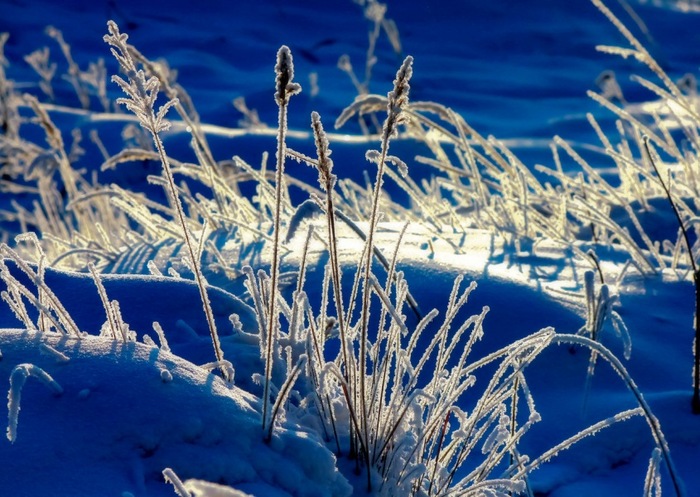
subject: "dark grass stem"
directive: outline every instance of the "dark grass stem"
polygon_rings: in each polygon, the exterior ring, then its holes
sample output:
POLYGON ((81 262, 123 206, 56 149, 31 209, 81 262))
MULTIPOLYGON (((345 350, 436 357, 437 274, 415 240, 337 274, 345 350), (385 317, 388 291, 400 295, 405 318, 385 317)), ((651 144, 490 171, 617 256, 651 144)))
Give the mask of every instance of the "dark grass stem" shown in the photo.
POLYGON ((693 349, 694 354, 693 375, 693 393, 691 403, 692 412, 697 415, 700 415, 700 274, 693 255, 692 247, 688 233, 679 211, 672 197, 669 186, 665 183, 655 162, 651 153, 648 136, 644 136, 643 140, 645 153, 651 165, 655 172, 671 206, 682 233, 683 239, 688 253, 688 257, 693 271, 693 279, 695 291, 695 304, 694 325, 695 333, 693 349))

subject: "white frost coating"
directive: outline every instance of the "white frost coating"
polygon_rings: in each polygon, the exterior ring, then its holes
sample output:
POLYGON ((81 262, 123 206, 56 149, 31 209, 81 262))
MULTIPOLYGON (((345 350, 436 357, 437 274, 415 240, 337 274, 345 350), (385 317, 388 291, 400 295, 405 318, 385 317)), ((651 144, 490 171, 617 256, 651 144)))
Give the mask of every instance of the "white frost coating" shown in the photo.
POLYGON ((156 321, 151 324, 158 337, 161 345, 161 350, 165 352, 170 352, 171 350, 170 348, 164 332, 159 322, 156 321))
POLYGON ((151 275, 158 276, 163 276, 162 272, 158 269, 153 260, 149 260, 148 262, 147 260, 147 267, 151 275))
POLYGON ((649 461, 649 464, 645 480, 644 491, 643 495, 646 497, 658 497, 662 496, 661 485, 660 465, 662 456, 661 450, 657 447, 652 451, 652 455, 649 461))
POLYGON ((165 468, 162 472, 166 483, 171 483, 174 487, 175 493, 180 497, 191 497, 191 495, 188 491, 184 486, 182 482, 179 478, 171 468, 165 468))
POLYGON ((500 446, 507 441, 509 434, 509 426, 510 418, 504 414, 500 416, 498 424, 487 437, 483 444, 482 451, 483 454, 487 454, 495 450, 500 446))
POLYGON ((155 342, 149 335, 145 334, 144 334, 142 338, 143 343, 147 346, 154 348, 158 348, 157 344, 155 342))
POLYGON ((229 320, 232 326, 235 335, 238 341, 242 343, 246 343, 252 345, 259 345, 259 338, 257 334, 253 333, 249 333, 244 330, 244 326, 240 319, 240 316, 236 313, 234 313, 229 316, 229 320))
POLYGON ((217 368, 223 371, 225 371, 227 384, 233 384, 235 379, 235 370, 231 362, 225 359, 220 361, 215 361, 201 365, 200 367, 211 373, 217 368))
POLYGON ((229 487, 200 480, 190 479, 185 482, 184 487, 189 493, 194 497, 252 497, 251 495, 229 487))
POLYGON ((10 442, 15 442, 17 434, 18 416, 20 408, 21 391, 26 379, 30 376, 37 378, 45 385, 56 394, 59 395, 63 393, 62 387, 47 373, 39 367, 32 364, 18 364, 12 371, 10 378, 10 389, 8 393, 8 420, 7 437, 10 442))
POLYGON ((615 330, 617 335, 622 339, 624 349, 623 350, 624 359, 629 360, 631 356, 632 345, 631 338, 629 331, 626 325, 619 314, 615 311, 611 311, 611 319, 615 330))
POLYGON ((40 348, 41 352, 46 353, 56 358, 58 362, 67 362, 71 359, 69 357, 46 343, 41 343, 40 348))
POLYGON ((160 376, 161 380, 165 383, 167 383, 171 382, 173 378, 171 372, 165 369, 160 370, 160 376))

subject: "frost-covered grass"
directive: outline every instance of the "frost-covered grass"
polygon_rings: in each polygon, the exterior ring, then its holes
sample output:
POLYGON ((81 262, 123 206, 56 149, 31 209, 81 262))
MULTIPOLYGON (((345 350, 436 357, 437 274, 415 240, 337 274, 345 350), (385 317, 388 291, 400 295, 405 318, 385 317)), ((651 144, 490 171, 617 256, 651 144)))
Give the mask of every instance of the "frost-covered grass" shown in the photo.
POLYGON ((377 43, 383 39, 401 53, 398 31, 382 3, 361 1, 371 31, 363 78, 345 57, 338 63, 356 85, 358 95, 335 120, 335 128, 356 126, 355 136, 325 132, 326 117, 311 111, 307 134, 287 126, 298 99, 308 91, 294 77, 294 51, 282 45, 270 76, 270 90, 279 111, 277 127, 266 127, 243 101, 236 105, 247 117, 240 135, 275 135, 277 148, 262 157, 217 158, 208 140, 230 131, 203 124, 190 98, 166 63, 151 60, 111 21, 105 39, 121 68, 108 87, 107 62, 95 62, 85 72, 74 62, 65 36, 53 27, 48 31, 69 63, 66 77, 59 83, 47 50, 32 53, 26 62, 38 73, 37 92, 21 94, 0 64, 0 154, 4 191, 13 196, 5 207, 0 269, 7 312, 0 317, 0 376, 9 378, 7 440, 0 449, 2 489, 14 494, 89 495, 350 495, 570 495, 595 491, 691 494, 698 478, 689 473, 700 443, 690 398, 697 399, 698 363, 690 354, 691 281, 699 281, 695 267, 699 114, 696 95, 673 82, 644 47, 602 3, 593 1, 632 47, 599 49, 643 62, 658 81, 636 78, 659 99, 648 120, 624 101, 609 74, 603 93, 590 96, 619 116, 616 138, 587 116, 613 169, 605 172, 561 137, 551 140, 552 166, 529 167, 503 141, 482 135, 449 106, 412 98, 413 57, 403 59, 385 96, 368 93, 377 43), (355 142, 366 148, 366 183, 341 176, 333 147, 355 142), (80 111, 52 103, 67 84, 85 108, 80 111), (415 158, 398 156, 396 146, 409 142, 421 151, 415 158), (57 124, 73 112, 84 116, 76 130, 57 124), (294 136, 303 136, 315 155, 296 149, 294 136), (294 173, 309 167, 317 184, 294 173), (413 174, 420 164, 432 168, 429 176, 413 174), (93 145, 89 154, 80 139, 87 132, 93 145), (611 481, 592 491, 603 473, 611 481), (694 394, 686 380, 694 369, 694 394))

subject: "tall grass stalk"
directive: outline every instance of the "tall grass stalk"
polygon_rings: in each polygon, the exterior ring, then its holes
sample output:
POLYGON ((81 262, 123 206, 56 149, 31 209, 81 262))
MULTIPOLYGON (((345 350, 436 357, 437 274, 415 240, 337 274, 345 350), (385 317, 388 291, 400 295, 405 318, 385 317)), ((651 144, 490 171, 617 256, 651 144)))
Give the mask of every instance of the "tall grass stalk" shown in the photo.
POLYGON ((695 291, 695 305, 694 322, 695 336, 693 350, 694 357, 693 366, 693 394, 691 402, 691 409, 694 414, 700 414, 700 271, 697 266, 688 233, 679 211, 671 195, 670 186, 666 184, 651 153, 649 138, 644 135, 643 140, 646 157, 650 163, 656 174, 669 202, 682 234, 692 269, 693 279, 695 291))
POLYGON ((319 114, 313 111, 311 115, 312 128, 317 151, 317 167, 319 174, 319 182, 326 195, 325 202, 326 222, 334 300, 338 321, 342 355, 343 369, 346 381, 354 382, 354 378, 348 377, 355 372, 355 367, 350 362, 351 356, 348 350, 348 342, 345 313, 343 302, 341 276, 342 272, 338 256, 338 240, 336 230, 336 214, 333 199, 333 194, 336 178, 332 172, 333 166, 329 144, 319 114))
MULTIPOLYGON (((376 158, 377 172, 376 179, 373 188, 371 209, 364 260, 363 286, 360 331, 360 345, 359 388, 361 430, 360 436, 364 436, 363 445, 368 448, 369 443, 368 437, 369 433, 366 390, 367 382, 367 353, 366 348, 368 335, 370 302, 370 278, 374 245, 374 239, 379 213, 379 200, 382 189, 384 169, 389 149, 390 140, 398 131, 398 126, 406 120, 402 111, 408 102, 409 82, 412 75, 412 68, 413 58, 408 55, 399 69, 394 80, 394 89, 388 94, 387 115, 383 128, 380 155, 376 158)), ((366 450, 364 456, 368 479, 368 491, 371 490, 370 470, 371 466, 370 455, 366 450)))
POLYGON ((275 196, 271 275, 270 279, 265 364, 262 424, 263 429, 267 434, 265 440, 270 441, 272 432, 271 427, 273 420, 269 411, 271 376, 272 378, 273 352, 277 336, 279 332, 279 317, 277 304, 278 284, 280 260, 280 228, 282 212, 282 203, 284 184, 284 168, 286 153, 285 139, 287 131, 287 120, 288 106, 290 98, 301 91, 300 85, 293 81, 294 73, 293 59, 290 49, 284 45, 278 50, 275 68, 276 80, 275 100, 278 107, 278 126, 275 181, 275 196))
MULTIPOLYGON (((202 272, 195 242, 187 224, 184 209, 174 179, 169 160, 165 152, 160 133, 169 129, 170 124, 164 119, 168 109, 177 103, 177 99, 169 100, 155 112, 154 105, 158 95, 160 84, 156 77, 147 78, 143 70, 137 70, 127 43, 128 36, 120 31, 115 21, 108 21, 109 34, 104 36, 104 41, 110 45, 110 49, 128 78, 128 82, 117 76, 113 76, 112 80, 126 93, 128 98, 117 98, 117 103, 124 105, 136 115, 142 127, 150 133, 162 165, 166 180, 167 192, 182 233, 189 258, 189 262, 196 281, 208 325, 217 362, 223 364, 224 359, 213 314, 206 287, 206 281, 202 272)), ((230 381, 228 370, 222 366, 219 370, 226 381, 230 381)))

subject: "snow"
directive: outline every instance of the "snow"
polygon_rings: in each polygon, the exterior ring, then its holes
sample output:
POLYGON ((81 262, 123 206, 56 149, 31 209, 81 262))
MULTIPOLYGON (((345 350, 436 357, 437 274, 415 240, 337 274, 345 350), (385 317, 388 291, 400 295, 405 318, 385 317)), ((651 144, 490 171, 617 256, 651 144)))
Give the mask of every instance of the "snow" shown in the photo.
MULTIPOLYGON (((127 253, 101 268, 98 285, 87 268, 69 268, 70 259, 44 260, 28 275, 16 261, 5 259, 8 273, 46 305, 45 281, 75 322, 79 337, 25 328, 8 306, 0 306, 0 383, 5 377, 9 403, 0 420, 8 435, 0 441, 0 487, 2 495, 151 497, 189 493, 194 496, 362 496, 369 479, 377 494, 406 494, 411 486, 397 470, 367 475, 361 461, 347 459, 349 435, 340 433, 337 444, 311 393, 314 360, 305 347, 315 335, 293 336, 292 302, 300 266, 305 265, 308 304, 320 316, 333 315, 324 210, 294 183, 280 207, 286 216, 279 270, 281 323, 280 359, 270 362, 272 401, 288 385, 293 390, 274 421, 263 420, 266 361, 258 336, 266 310, 256 304, 250 278, 273 267, 273 188, 244 191, 262 205, 259 222, 240 227, 240 236, 211 229, 219 259, 203 259, 208 298, 224 358, 218 360, 192 271, 179 258, 186 250, 181 243, 114 236, 113 243, 127 253), (116 315, 124 322, 124 335, 114 337, 116 315), (272 438, 267 442, 264 425, 272 422, 272 438), (231 367, 231 382, 219 373, 231 367)), ((694 298, 690 268, 663 255, 664 268, 646 275, 625 264, 631 256, 621 244, 596 244, 582 239, 568 246, 554 240, 511 237, 480 227, 409 222, 379 215, 373 245, 389 258, 396 251, 398 282, 384 299, 388 310, 405 280, 416 303, 387 311, 410 335, 433 308, 440 314, 419 339, 416 356, 431 346, 452 295, 455 278, 464 277, 460 290, 476 285, 453 320, 455 329, 467 322, 475 327, 471 362, 518 343, 523 364, 520 406, 527 430, 517 442, 517 453, 531 460, 592 425, 601 429, 543 463, 524 479, 504 480, 497 489, 557 497, 642 494, 650 460, 658 465, 658 480, 667 496, 676 492, 659 445, 667 444, 686 496, 700 495, 700 418, 690 412, 694 298), (616 355, 654 414, 645 420, 626 379, 604 360, 605 349, 616 355), (565 338, 578 333, 601 345, 592 377, 593 353, 565 338), (652 431, 657 421, 666 439, 656 445, 652 431), (605 285, 592 261, 581 255, 594 250, 605 285)), ((308 125, 311 110, 329 124, 357 96, 352 81, 335 64, 341 54, 350 53, 355 73, 363 75, 368 26, 357 1, 284 3, 269 1, 193 5, 189 2, 0 1, 0 32, 11 33, 4 49, 7 79, 40 98, 69 145, 71 129, 82 129, 85 154, 77 163, 104 184, 146 194, 150 200, 169 205, 162 188, 148 182, 148 175, 160 175, 159 162, 140 160, 99 170, 103 158, 87 132, 96 128, 109 155, 123 149, 122 128, 136 118, 120 112, 105 112, 96 101, 84 111, 67 80, 54 79, 55 101, 49 101, 23 57, 46 43, 60 61, 59 47, 41 31, 51 23, 61 30, 81 68, 103 56, 110 75, 117 70, 102 39, 110 18, 147 57, 165 57, 193 98, 217 161, 245 172, 241 159, 258 169, 262 150, 274 157, 276 126, 274 54, 284 45, 294 56, 295 76, 304 90, 289 103, 288 149, 311 156, 316 146, 308 125), (240 115, 229 102, 240 95, 261 119, 248 129, 236 128, 240 115)), ((412 55, 411 101, 427 100, 449 105, 484 136, 495 134, 527 163, 552 166, 551 137, 560 134, 608 178, 612 173, 585 115, 592 113, 613 141, 615 116, 585 97, 597 75, 613 66, 631 113, 648 126, 664 126, 670 133, 695 121, 686 108, 638 93, 625 77, 639 69, 630 61, 606 58, 592 50, 596 44, 621 44, 616 30, 585 0, 554 4, 542 1, 495 6, 485 2, 388 2, 387 15, 396 21, 405 55, 412 55)), ((635 30, 674 77, 697 70, 698 20, 692 2, 639 2, 631 5, 649 25, 649 36, 635 30)), ((366 186, 381 155, 368 149, 380 147, 349 119, 345 127, 327 134, 339 183, 348 178, 366 186)), ((443 418, 454 436, 470 437, 460 430, 489 398, 483 393, 507 384, 506 367, 494 361, 470 371, 465 393, 443 418)), ((506 448, 511 436, 509 396, 488 410, 472 453, 456 474, 456 482, 506 448)), ((646 211, 634 201, 609 213, 642 246, 629 213, 636 213, 651 239, 677 241, 675 219, 665 197, 655 196, 646 211)), ((357 233, 371 231, 370 206, 359 207, 365 218, 339 218, 336 225, 343 295, 349 295, 366 241, 357 233)), ((427 150, 399 133, 384 167, 427 183, 431 169, 413 159, 427 150)), ((397 424, 396 468, 421 433, 423 407, 437 400, 419 389, 411 394, 406 422, 397 424)), ((171 109, 160 129, 168 155, 184 162, 199 160, 190 148, 191 130, 171 109)), ((380 37, 370 90, 386 96, 401 59, 388 39, 380 37)), ((332 367, 324 366, 318 379, 341 427, 352 423, 332 367)), ((2 212, 31 208, 34 192, 3 189, 2 212)), ((287 160, 287 172, 308 187, 317 188, 316 170, 287 160)), ((6 215, 0 229, 10 246, 33 244, 32 239, 12 242, 21 225, 6 215)), ((411 204, 395 179, 383 178, 389 196, 403 206, 411 204)), ((328 357, 339 351, 337 321, 328 321, 326 348, 328 357)), ((398 354, 390 367, 410 377, 416 358, 398 354)), ((375 262, 368 286, 384 287, 387 269, 375 262)), ((55 156, 47 153, 32 163, 28 171, 54 168, 55 156)), ((43 134, 26 125, 31 140, 45 148, 43 134)), ((488 478, 499 479, 507 464, 501 463, 488 478)), ((393 413, 380 413, 377 423, 391 423, 393 413)), ((459 350, 445 369, 455 374, 459 350)), ((387 107, 383 98, 370 97, 364 102, 387 107)), ((118 88, 108 85, 110 98, 119 97, 118 88)), ((423 372, 438 369, 432 357, 423 372)), ((207 231, 197 223, 196 237, 207 231)), ((145 209, 141 196, 132 201, 145 209)), ((565 161, 564 170, 579 171, 565 161)))
MULTIPOLYGON (((50 373, 64 391, 57 397, 45 388, 33 388, 30 381, 24 386, 16 436, 12 444, 3 444, 3 490, 13 494, 33 493, 57 495, 109 495, 130 492, 134 495, 173 495, 169 489, 158 483, 158 476, 166 466, 190 477, 213 482, 234 483, 239 489, 254 488, 259 495, 273 488, 280 495, 347 495, 350 487, 334 469, 334 457, 314 434, 291 429, 280 430, 272 444, 262 443, 259 399, 173 354, 135 342, 119 343, 111 339, 89 336, 78 340, 28 331, 7 329, 1 332, 4 355, 0 371, 5 378, 26 364, 50 373), (57 361, 53 355, 37 353, 40 344, 45 343, 67 355, 70 361, 57 361), (43 484, 35 476, 38 470, 43 484)), ((12 399, 20 400, 13 386, 12 399)))

